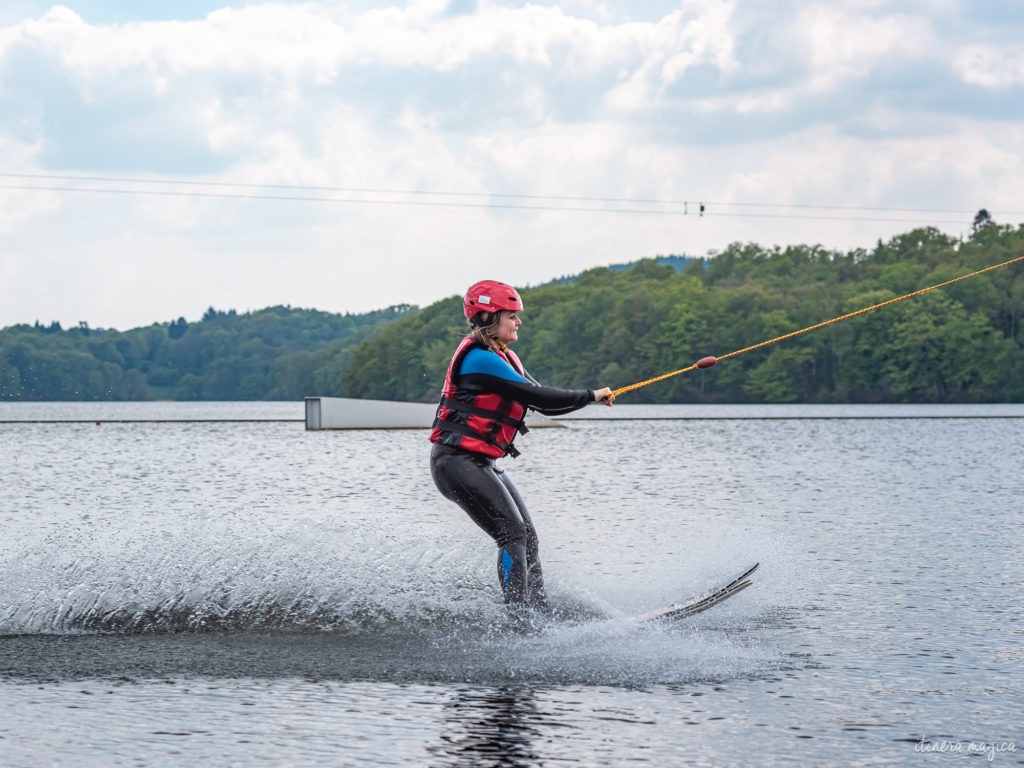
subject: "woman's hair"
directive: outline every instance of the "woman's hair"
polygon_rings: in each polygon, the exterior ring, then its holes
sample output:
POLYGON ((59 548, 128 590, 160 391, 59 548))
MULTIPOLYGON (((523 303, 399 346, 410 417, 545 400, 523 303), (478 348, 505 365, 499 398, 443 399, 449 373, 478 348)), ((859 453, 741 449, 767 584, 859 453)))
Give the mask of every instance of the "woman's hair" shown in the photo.
POLYGON ((499 310, 495 312, 480 312, 470 319, 471 335, 478 341, 488 346, 494 346, 496 342, 498 329, 502 317, 505 310, 499 310))

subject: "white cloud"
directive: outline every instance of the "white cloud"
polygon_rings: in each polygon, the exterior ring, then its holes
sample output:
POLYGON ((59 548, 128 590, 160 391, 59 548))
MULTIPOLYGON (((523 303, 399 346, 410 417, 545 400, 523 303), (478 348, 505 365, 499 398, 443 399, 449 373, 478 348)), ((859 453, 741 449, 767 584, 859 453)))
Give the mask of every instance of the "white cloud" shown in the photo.
POLYGON ((928 18, 920 16, 913 17, 897 13, 875 14, 878 10, 873 3, 865 10, 862 4, 810 5, 802 10, 792 28, 789 42, 806 53, 810 86, 814 90, 831 90, 841 87, 845 82, 872 76, 881 67, 893 66, 892 59, 930 58, 938 52, 928 18))
MULTIPOLYGON (((0 171, 191 179, 213 184, 304 185, 348 189, 328 193, 336 202, 233 199, 227 194, 290 198, 316 193, 279 186, 161 186, 162 192, 199 192, 194 196, 11 191, 15 178, 0 176, 1 324, 39 318, 122 327, 185 315, 193 320, 209 305, 242 310, 280 302, 335 311, 374 309, 400 300, 421 304, 452 293, 481 272, 531 284, 591 266, 660 253, 702 253, 734 240, 820 242, 831 248, 869 244, 912 224, 827 219, 732 216, 720 205, 699 216, 553 210, 600 206, 586 197, 849 206, 878 206, 963 209, 966 227, 977 207, 1014 211, 1024 173, 1021 29, 995 19, 957 26, 963 3, 859 2, 823 3, 696 0, 644 5, 586 0, 515 5, 483 1, 454 8, 441 0, 392 4, 252 3, 189 20, 88 24, 88 0, 0 29, 0 171)), ((608 208, 639 208, 648 204, 615 202, 608 208)))
MULTIPOLYGON (((0 236, 8 235, 15 231, 21 223, 43 215, 51 214, 60 207, 60 196, 55 192, 30 192, 19 187, 31 186, 31 180, 14 176, 0 180, 0 236)), ((27 143, 6 137, 0 134, 0 156, 10 163, 9 167, 18 169, 30 167, 34 164, 34 159, 41 153, 41 140, 27 143)), ((0 260, 0 267, 5 266, 0 260)))
POLYGON ((629 74, 625 81, 613 88, 607 95, 607 101, 611 106, 621 109, 639 109, 652 107, 663 97, 666 88, 678 82, 690 69, 704 65, 712 67, 722 73, 729 73, 738 67, 733 55, 735 45, 729 23, 735 6, 733 2, 715 2, 709 1, 683 3, 687 11, 674 11, 654 25, 629 25, 632 41, 642 52, 642 60, 629 74))
POLYGON ((965 83, 995 89, 1001 89, 1024 85, 1024 52, 1019 45, 1008 47, 999 47, 976 45, 969 45, 960 50, 953 63, 955 69, 965 83))

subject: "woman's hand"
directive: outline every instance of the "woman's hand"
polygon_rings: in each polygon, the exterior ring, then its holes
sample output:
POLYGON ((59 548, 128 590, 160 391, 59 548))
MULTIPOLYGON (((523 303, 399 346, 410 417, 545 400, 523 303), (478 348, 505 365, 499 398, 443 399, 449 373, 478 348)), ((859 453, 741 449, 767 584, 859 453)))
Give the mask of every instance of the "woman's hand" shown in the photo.
POLYGON ((611 388, 606 387, 605 388, 594 390, 594 394, 595 402, 599 403, 603 403, 608 406, 612 406, 614 399, 611 388))

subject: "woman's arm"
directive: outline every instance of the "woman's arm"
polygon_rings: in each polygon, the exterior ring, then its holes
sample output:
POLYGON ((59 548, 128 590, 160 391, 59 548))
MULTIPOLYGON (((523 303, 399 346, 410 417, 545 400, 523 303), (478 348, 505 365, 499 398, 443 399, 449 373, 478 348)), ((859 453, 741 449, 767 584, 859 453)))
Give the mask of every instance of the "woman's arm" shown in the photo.
POLYGON ((546 415, 560 415, 580 409, 594 401, 594 394, 592 390, 584 389, 564 389, 533 384, 520 377, 519 381, 481 373, 474 373, 460 376, 460 385, 469 390, 495 393, 523 404, 546 415))
POLYGON ((501 356, 483 349, 472 349, 464 358, 457 374, 460 387, 481 392, 492 392, 524 404, 542 414, 552 416, 566 414, 584 407, 592 401, 603 401, 610 405, 610 389, 604 388, 596 391, 587 389, 565 389, 540 385, 525 369, 522 374, 516 370, 501 356))

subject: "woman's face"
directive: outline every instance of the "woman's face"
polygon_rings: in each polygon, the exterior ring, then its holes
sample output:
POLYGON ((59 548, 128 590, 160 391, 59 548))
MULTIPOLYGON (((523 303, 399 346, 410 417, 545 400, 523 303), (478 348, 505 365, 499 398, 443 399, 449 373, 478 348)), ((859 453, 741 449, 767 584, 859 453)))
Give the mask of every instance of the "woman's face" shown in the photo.
POLYGON ((498 340, 507 345, 517 341, 518 337, 518 329, 523 324, 517 312, 503 311, 501 313, 496 336, 498 340))

